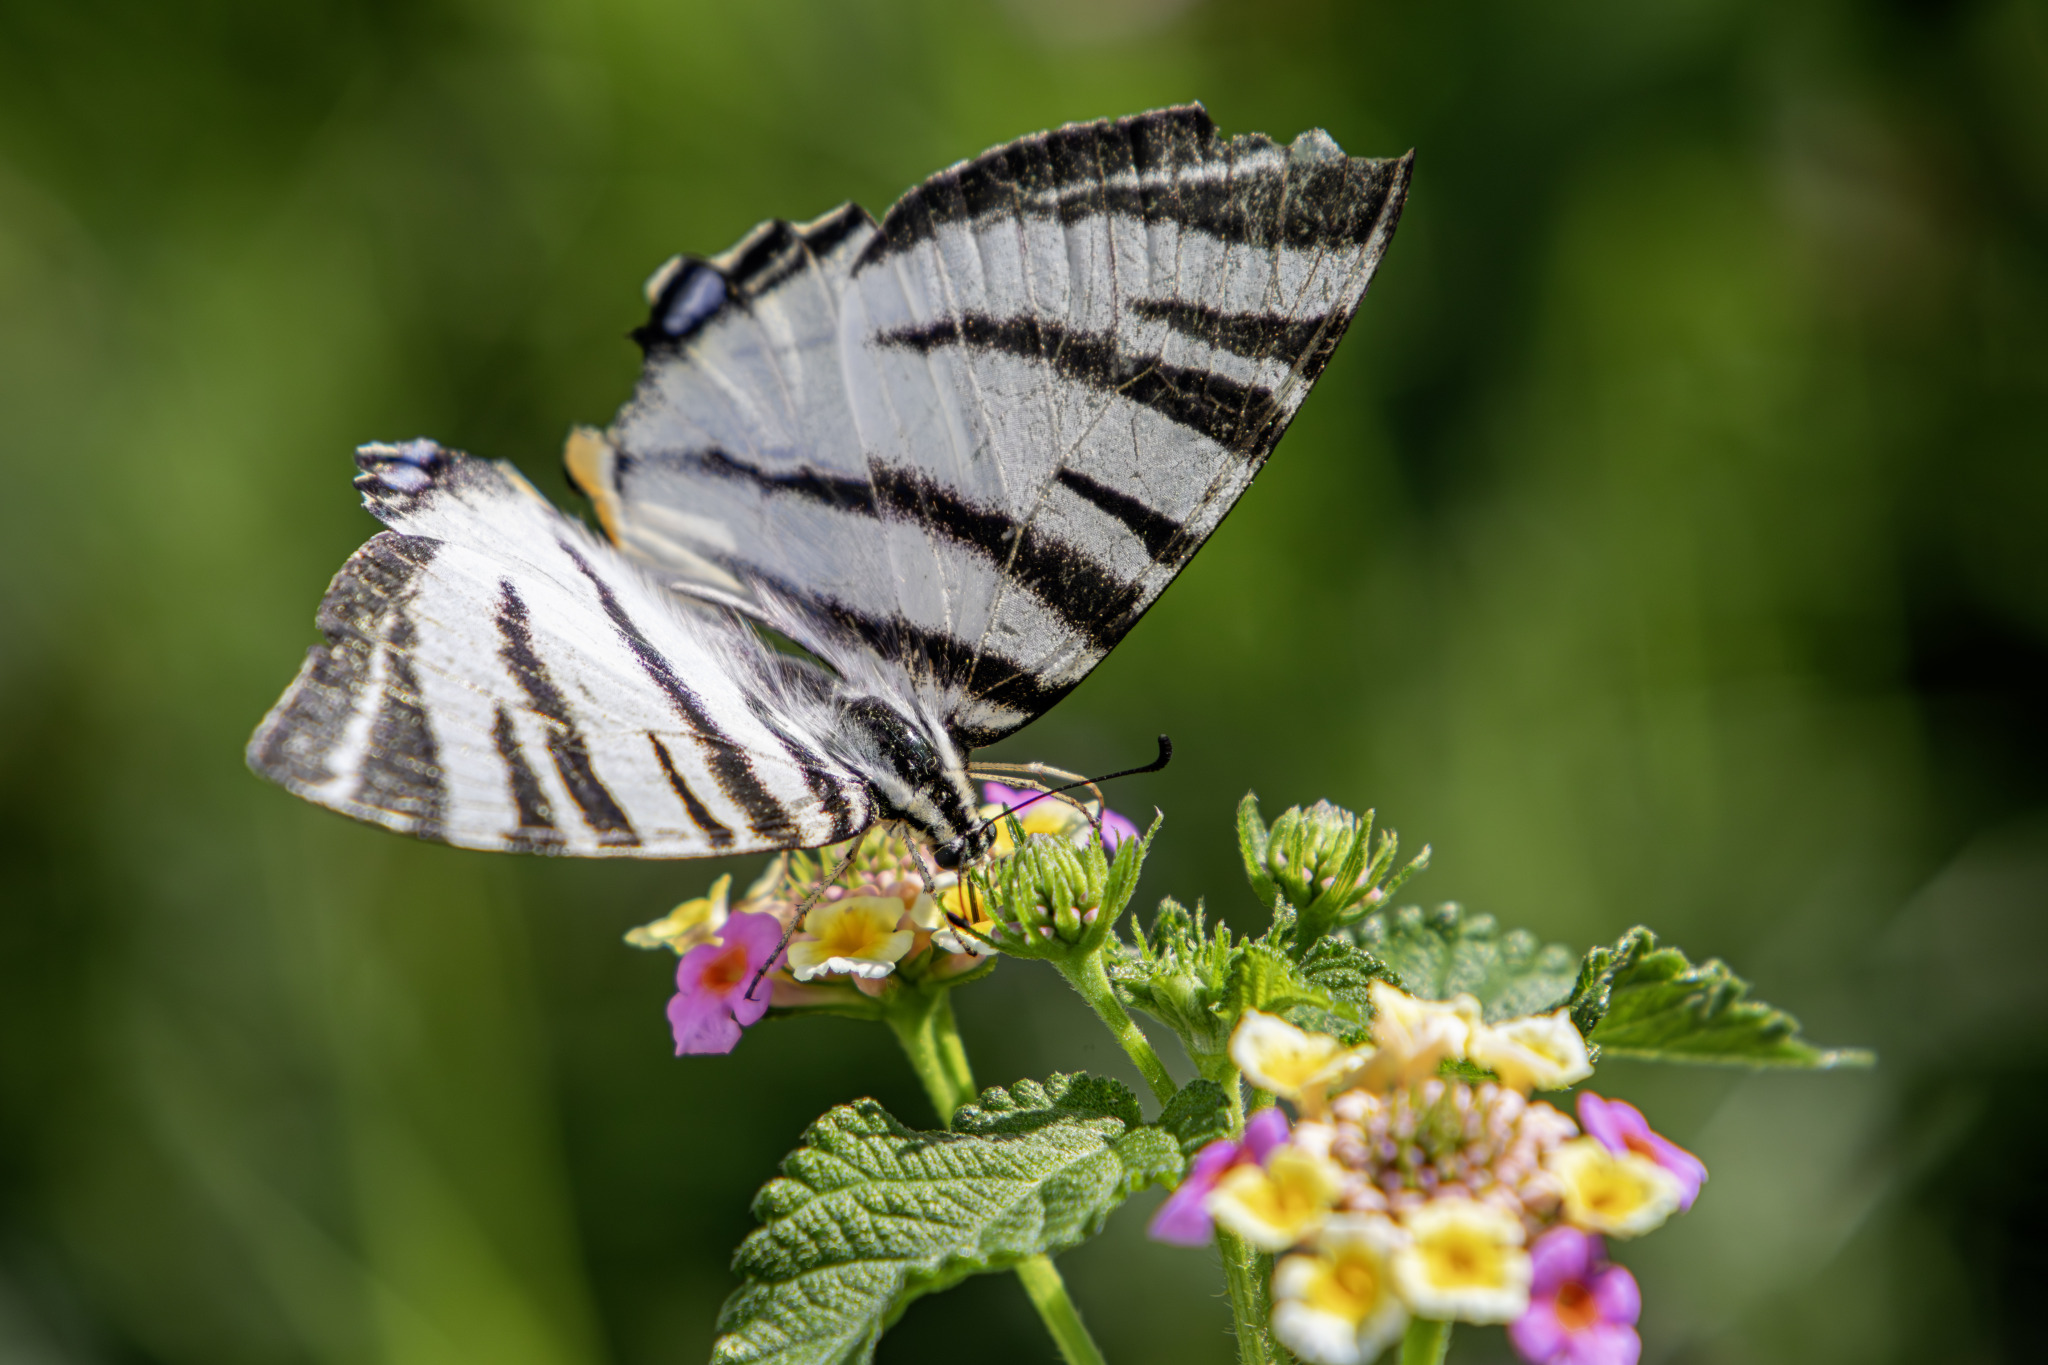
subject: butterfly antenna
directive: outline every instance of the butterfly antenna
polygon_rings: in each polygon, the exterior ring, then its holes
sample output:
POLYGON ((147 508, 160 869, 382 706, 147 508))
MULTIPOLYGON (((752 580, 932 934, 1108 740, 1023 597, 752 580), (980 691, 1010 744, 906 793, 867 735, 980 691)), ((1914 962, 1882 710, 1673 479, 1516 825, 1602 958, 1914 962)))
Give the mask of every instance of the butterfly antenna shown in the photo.
POLYGON ((977 824, 969 833, 977 832, 998 820, 1022 810, 1038 801, 1081 787, 1094 787, 1105 782, 1128 776, 1157 772, 1164 769, 1169 763, 1172 756, 1172 746, 1168 735, 1160 734, 1157 739, 1158 751, 1154 760, 1145 765, 1073 782, 1045 790, 1014 806, 1007 806, 999 814, 977 824))

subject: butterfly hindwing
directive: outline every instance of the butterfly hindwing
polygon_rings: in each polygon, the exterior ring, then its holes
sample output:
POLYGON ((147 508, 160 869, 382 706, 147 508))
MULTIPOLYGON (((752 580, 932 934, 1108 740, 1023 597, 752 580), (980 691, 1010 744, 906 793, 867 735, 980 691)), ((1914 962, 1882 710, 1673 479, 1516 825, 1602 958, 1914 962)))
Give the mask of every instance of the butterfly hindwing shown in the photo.
POLYGON ((899 201, 879 227, 852 205, 802 228, 768 223, 723 258, 675 266, 656 291, 641 388, 603 441, 588 436, 571 468, 628 550, 682 577, 742 596, 842 671, 894 677, 969 748, 1013 732, 1070 691, 1131 628, 1249 485, 1350 322, 1400 214, 1409 163, 1348 158, 1319 131, 1283 147, 1257 136, 1223 140, 1193 105, 1027 137, 937 175, 899 201))
POLYGON ((250 765, 306 798, 387 827, 465 847, 648 857, 679 857, 825 843, 866 826, 873 818, 866 784, 803 737, 817 722, 757 637, 723 614, 682 606, 618 553, 557 512, 511 468, 418 443, 365 449, 359 459, 366 502, 392 528, 362 547, 335 579, 318 616, 325 639, 249 744, 250 765))

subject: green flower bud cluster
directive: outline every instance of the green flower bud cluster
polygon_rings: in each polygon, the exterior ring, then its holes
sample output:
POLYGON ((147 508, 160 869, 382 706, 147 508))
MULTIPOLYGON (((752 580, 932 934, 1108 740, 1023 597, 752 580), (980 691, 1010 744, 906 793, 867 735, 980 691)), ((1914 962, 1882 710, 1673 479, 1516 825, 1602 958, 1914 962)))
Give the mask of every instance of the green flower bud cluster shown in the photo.
POLYGON ((1241 854, 1253 891, 1277 917, 1289 911, 1296 918, 1298 940, 1306 943, 1357 922, 1383 904, 1408 877, 1428 865, 1428 847, 1397 870, 1398 836, 1385 829, 1374 835, 1372 810, 1360 816, 1323 800, 1308 808, 1290 807, 1267 828, 1254 795, 1248 794, 1239 807, 1238 828, 1241 854))
POLYGON ((1093 838, 1080 845, 1070 838, 1044 834, 1026 835, 1013 819, 1010 831, 1016 851, 1009 857, 968 874, 993 923, 986 935, 1002 952, 1017 957, 1059 960, 1073 955, 1099 953, 1135 890, 1139 870, 1158 823, 1140 839, 1125 839, 1111 856, 1093 838))
POLYGON ((1227 1054, 1229 1033, 1235 1019, 1224 1017, 1232 973, 1241 951, 1227 923, 1209 924, 1202 905, 1190 911, 1170 898, 1163 900, 1149 932, 1134 932, 1128 945, 1112 955, 1111 976, 1127 1000, 1163 1022, 1179 1036, 1201 1074, 1215 1078, 1235 1074, 1227 1054))

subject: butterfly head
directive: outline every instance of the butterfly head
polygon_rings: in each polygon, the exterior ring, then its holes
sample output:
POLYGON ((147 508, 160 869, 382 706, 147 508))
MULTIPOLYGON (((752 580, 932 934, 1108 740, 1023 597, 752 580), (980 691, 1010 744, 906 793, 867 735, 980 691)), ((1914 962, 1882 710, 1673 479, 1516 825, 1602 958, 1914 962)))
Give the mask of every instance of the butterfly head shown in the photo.
POLYGON ((951 871, 980 858, 994 844, 995 832, 991 824, 985 822, 968 827, 957 839, 937 845, 932 850, 933 861, 941 869, 951 871))
POLYGON ((973 785, 967 776, 965 755, 941 726, 904 713, 878 697, 861 697, 846 703, 837 728, 847 761, 865 776, 880 800, 880 814, 911 826, 930 845, 935 863, 950 870, 981 856, 993 844, 994 834, 980 819, 973 785))

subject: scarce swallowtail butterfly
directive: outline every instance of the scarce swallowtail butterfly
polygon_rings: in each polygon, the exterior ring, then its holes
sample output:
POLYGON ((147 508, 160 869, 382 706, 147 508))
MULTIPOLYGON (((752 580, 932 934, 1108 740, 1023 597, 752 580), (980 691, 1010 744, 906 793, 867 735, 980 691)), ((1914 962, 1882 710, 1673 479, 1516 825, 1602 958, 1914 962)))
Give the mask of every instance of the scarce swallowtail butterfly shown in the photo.
POLYGON ((985 850, 966 758, 1053 707, 1123 638, 1251 484, 1360 305, 1401 211, 1411 161, 1349 159, 1326 133, 1222 140, 1199 105, 1030 135, 931 177, 876 221, 852 203, 805 224, 764 222, 722 256, 673 259, 651 279, 639 387, 608 431, 576 430, 567 446, 568 474, 594 504, 605 538, 552 507, 515 469, 423 441, 362 447, 356 484, 383 530, 334 579, 316 617, 323 638, 247 747, 250 766, 308 800, 395 830, 468 848, 671 859, 830 844, 883 819, 903 822, 950 868, 985 850))

